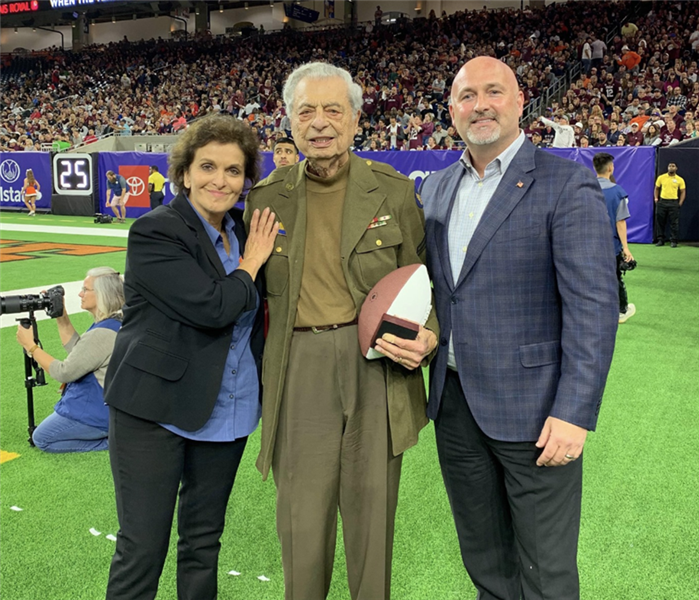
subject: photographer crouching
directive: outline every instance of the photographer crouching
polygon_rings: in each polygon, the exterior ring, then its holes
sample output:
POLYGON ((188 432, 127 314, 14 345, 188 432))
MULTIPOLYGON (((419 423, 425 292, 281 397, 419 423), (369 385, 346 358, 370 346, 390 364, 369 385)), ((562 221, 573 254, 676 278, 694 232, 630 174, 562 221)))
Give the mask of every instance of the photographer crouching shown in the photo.
POLYGON ((33 432, 33 440, 36 447, 50 453, 82 452, 108 449, 107 441, 109 412, 103 398, 104 379, 122 318, 121 309, 124 302, 123 281, 119 273, 109 267, 97 267, 88 271, 79 294, 81 301, 81 308, 91 313, 95 321, 82 336, 78 334, 64 309, 62 316, 56 318, 59 335, 68 355, 64 361, 55 359, 35 343, 32 330, 18 325, 17 340, 27 353, 54 379, 65 384, 61 398, 50 415, 33 432))

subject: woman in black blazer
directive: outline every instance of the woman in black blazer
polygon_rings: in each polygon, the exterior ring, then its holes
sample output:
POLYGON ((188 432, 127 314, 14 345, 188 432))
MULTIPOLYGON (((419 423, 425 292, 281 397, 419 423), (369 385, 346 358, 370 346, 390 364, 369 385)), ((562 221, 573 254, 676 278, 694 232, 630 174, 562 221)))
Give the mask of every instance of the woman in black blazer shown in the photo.
POLYGON ((177 587, 179 600, 206 600, 216 598, 218 557, 227 503, 248 435, 256 428, 260 414, 260 376, 264 317, 259 270, 271 253, 278 227, 269 211, 254 215, 247 240, 240 210, 233 208, 242 191, 259 180, 258 141, 247 124, 227 115, 213 114, 194 122, 180 137, 171 154, 169 176, 180 192, 171 203, 142 216, 132 225, 129 235, 125 281, 124 324, 117 338, 105 383, 105 401, 110 407, 109 446, 120 528, 106 592, 108 600, 142 600, 154 598, 167 552, 175 505, 178 499, 177 587))

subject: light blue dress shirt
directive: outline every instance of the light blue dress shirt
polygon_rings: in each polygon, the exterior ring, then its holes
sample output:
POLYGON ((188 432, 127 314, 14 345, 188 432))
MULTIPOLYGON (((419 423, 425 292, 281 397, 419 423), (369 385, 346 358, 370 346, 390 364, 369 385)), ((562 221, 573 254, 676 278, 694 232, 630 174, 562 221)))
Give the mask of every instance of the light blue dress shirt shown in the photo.
MULTIPOLYGON (((483 179, 471 163, 467 148, 459 159, 464 171, 458 186, 448 226, 448 243, 450 263, 454 284, 458 281, 468 247, 478 224, 486 208, 514 157, 524 143, 525 136, 522 131, 513 143, 485 167, 483 179)), ((456 363, 452 333, 449 344, 448 366, 456 370, 456 363)))
MULTIPOLYGON (((257 428, 261 415, 261 406, 259 400, 259 385, 257 368, 250 346, 251 333, 259 302, 258 297, 256 309, 241 314, 234 327, 228 354, 224 368, 221 386, 211 417, 201 429, 192 432, 183 430, 170 424, 161 424, 166 429, 188 439, 203 441, 221 442, 232 441, 248 436, 257 428)), ((230 254, 226 253, 221 233, 212 226, 192 207, 202 223, 223 265, 225 272, 229 274, 238 267, 240 256, 238 241, 234 231, 235 224, 232 218, 226 213, 223 223, 230 246, 230 254)), ((191 402, 197 402, 198 398, 192 398, 191 402)))

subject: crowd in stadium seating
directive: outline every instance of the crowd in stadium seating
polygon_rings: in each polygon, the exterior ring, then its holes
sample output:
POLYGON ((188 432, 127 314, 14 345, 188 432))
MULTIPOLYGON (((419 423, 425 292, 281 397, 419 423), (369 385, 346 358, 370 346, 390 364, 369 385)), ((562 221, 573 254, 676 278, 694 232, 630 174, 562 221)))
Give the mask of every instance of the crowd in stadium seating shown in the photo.
POLYGON ((656 2, 652 11, 636 20, 626 22, 619 33, 603 51, 601 58, 585 60, 585 50, 581 48, 582 75, 570 88, 560 102, 553 103, 548 114, 558 126, 531 125, 526 131, 540 145, 554 145, 555 131, 561 125, 572 127, 576 146, 645 145, 668 145, 697 136, 695 121, 699 107, 699 85, 697 69, 699 54, 699 5, 656 2))
POLYGON ((259 136, 262 150, 271 148, 276 137, 289 135, 290 123, 281 100, 281 88, 287 73, 302 62, 324 60, 349 68, 364 91, 363 116, 354 140, 356 149, 410 150, 464 148, 449 118, 448 99, 451 80, 462 62, 475 55, 495 55, 516 70, 526 102, 539 98, 547 88, 580 64, 581 75, 560 98, 542 111, 549 123, 534 119, 524 129, 528 137, 541 146, 556 145, 556 131, 566 127, 578 146, 668 144, 697 135, 694 120, 698 110, 699 3, 664 2, 636 3, 628 2, 572 2, 552 4, 541 10, 480 10, 402 21, 390 25, 358 27, 320 32, 286 30, 246 39, 214 39, 203 35, 188 41, 155 40, 92 46, 80 52, 51 51, 5 64, 0 109, 0 151, 14 151, 65 148, 94 141, 111 132, 123 135, 176 133, 197 116, 213 110, 226 110, 248 120, 259 136), (623 27, 606 46, 607 33, 623 21, 623 27))

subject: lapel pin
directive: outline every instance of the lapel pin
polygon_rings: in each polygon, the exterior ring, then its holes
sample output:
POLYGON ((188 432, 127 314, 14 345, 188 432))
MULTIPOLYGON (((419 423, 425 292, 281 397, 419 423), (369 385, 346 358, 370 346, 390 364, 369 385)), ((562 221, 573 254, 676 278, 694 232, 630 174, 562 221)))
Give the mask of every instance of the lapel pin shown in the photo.
POLYGON ((523 183, 522 181, 518 181, 516 185, 518 186, 516 187, 522 188, 524 184, 523 183))

